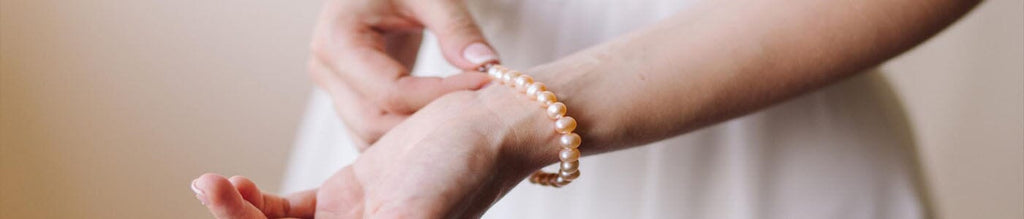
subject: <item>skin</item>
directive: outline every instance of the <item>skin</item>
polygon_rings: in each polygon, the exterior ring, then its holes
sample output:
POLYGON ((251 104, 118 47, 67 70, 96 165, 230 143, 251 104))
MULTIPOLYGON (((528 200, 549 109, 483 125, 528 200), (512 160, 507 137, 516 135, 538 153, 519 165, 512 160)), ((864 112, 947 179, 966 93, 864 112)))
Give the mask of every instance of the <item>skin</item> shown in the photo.
MULTIPOLYGON (((787 1, 746 0, 742 1, 705 1, 658 23, 572 55, 526 71, 554 91, 581 125, 576 131, 583 136, 582 153, 589 155, 633 147, 681 134, 748 113, 833 83, 876 65, 920 43, 950 24, 976 5, 977 1, 937 0, 787 1)), ((202 194, 198 196, 217 218, 307 217, 330 218, 374 217, 477 217, 531 172, 556 161, 557 148, 551 122, 537 103, 504 86, 493 85, 476 91, 457 91, 441 96, 386 133, 351 165, 339 171, 318 189, 281 197, 259 193, 255 186, 238 176, 229 180, 214 174, 203 175, 192 183, 202 194)))
POLYGON ((417 110, 438 97, 454 91, 478 89, 489 81, 487 77, 479 74, 461 74, 446 78, 409 76, 410 69, 415 62, 424 29, 430 30, 438 37, 444 57, 453 65, 465 69, 471 69, 484 63, 496 61, 497 56, 489 46, 461 1, 436 0, 327 0, 313 33, 311 45, 310 73, 315 82, 331 95, 339 116, 346 125, 358 149, 363 150, 376 141, 386 132, 417 110), (467 48, 475 43, 486 47, 485 54, 476 53, 466 54, 467 48))

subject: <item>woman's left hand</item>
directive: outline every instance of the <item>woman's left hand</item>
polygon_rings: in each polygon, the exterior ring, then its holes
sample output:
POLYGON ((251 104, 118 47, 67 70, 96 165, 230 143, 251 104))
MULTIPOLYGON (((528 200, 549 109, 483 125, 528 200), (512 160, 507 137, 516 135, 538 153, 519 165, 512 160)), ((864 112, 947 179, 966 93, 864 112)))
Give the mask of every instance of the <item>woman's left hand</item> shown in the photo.
POLYGON ((222 177, 214 175, 201 177, 195 184, 201 191, 216 191, 217 195, 206 192, 206 204, 218 218, 248 218, 253 215, 264 215, 268 217, 297 217, 338 218, 367 217, 478 217, 491 205, 533 171, 556 161, 555 135, 539 104, 503 86, 491 86, 476 92, 458 92, 447 95, 430 104, 385 135, 349 166, 339 171, 325 182, 316 192, 309 191, 284 198, 269 196, 271 201, 283 206, 268 206, 259 199, 266 200, 251 183, 230 183, 222 177), (246 196, 254 197, 258 204, 246 196), (247 206, 241 199, 249 200, 247 206))

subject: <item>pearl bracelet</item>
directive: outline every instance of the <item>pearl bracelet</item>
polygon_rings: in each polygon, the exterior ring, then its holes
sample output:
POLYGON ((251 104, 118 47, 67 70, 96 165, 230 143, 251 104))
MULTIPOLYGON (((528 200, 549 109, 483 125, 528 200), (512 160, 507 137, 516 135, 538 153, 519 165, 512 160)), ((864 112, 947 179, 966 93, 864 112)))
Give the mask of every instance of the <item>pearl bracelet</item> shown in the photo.
POLYGON ((565 186, 580 176, 579 165, 580 152, 577 148, 581 143, 581 137, 573 132, 577 126, 576 120, 569 116, 565 115, 567 110, 565 104, 558 102, 555 94, 547 89, 543 83, 533 81, 532 77, 517 71, 495 64, 488 64, 480 68, 498 82, 525 94, 530 98, 539 102, 545 107, 547 116, 554 121, 554 131, 561 135, 557 140, 562 149, 558 155, 561 161, 559 173, 549 173, 538 170, 529 177, 530 182, 536 184, 557 187, 565 186))

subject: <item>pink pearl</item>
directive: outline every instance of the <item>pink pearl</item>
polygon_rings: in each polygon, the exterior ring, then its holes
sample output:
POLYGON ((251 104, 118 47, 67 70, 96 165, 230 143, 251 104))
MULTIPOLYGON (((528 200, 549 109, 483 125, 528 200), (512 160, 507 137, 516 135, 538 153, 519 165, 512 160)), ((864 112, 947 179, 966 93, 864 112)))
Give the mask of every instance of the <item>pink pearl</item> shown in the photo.
POLYGON ((514 79, 514 86, 517 90, 521 92, 525 92, 526 88, 532 83, 533 83, 533 79, 531 76, 523 74, 514 79))
POLYGON ((541 179, 537 180, 543 185, 552 185, 553 181, 560 175, 558 174, 543 173, 545 174, 539 178, 541 179))
POLYGON ((573 161, 571 162, 561 162, 560 166, 560 170, 566 172, 574 172, 578 170, 579 166, 579 161, 573 161))
POLYGON ((527 96, 532 97, 536 97, 536 96, 539 92, 546 91, 546 87, 543 83, 539 82, 535 82, 528 86, 526 90, 526 92, 527 96))
POLYGON ((501 78, 501 73, 502 73, 500 69, 502 67, 498 66, 494 66, 490 68, 489 67, 487 71, 488 75, 495 79, 497 79, 501 78))
POLYGON ((521 75, 521 73, 516 71, 512 70, 502 76, 502 82, 507 85, 512 85, 514 79, 519 76, 521 75))
POLYGON ((557 101, 555 94, 549 91, 544 91, 537 94, 536 99, 539 103, 540 102, 545 105, 545 106, 553 103, 557 101))
POLYGON ((559 173, 560 177, 565 179, 568 180, 573 180, 579 177, 580 175, 580 171, 569 172, 565 172, 563 171, 559 173))
POLYGON ((559 176, 560 177, 557 177, 554 183, 557 187, 565 186, 571 182, 572 181, 563 177, 559 176))
POLYGON ((549 118, 553 119, 557 119, 560 118, 565 115, 566 111, 566 107, 563 103, 559 102, 554 102, 556 103, 551 104, 547 107, 546 112, 549 118))
POLYGON ((578 134, 574 133, 568 133, 570 134, 565 134, 561 136, 560 135, 559 141, 560 145, 565 148, 578 148, 578 147, 581 143, 581 138, 578 134))
POLYGON ((541 178, 542 176, 543 178, 543 173, 535 172, 529 178, 531 183, 539 183, 541 178))
POLYGON ((566 148, 559 152, 559 157, 561 161, 566 162, 577 161, 580 156, 580 152, 576 149, 572 148, 566 148))
POLYGON ((576 128, 577 124, 575 119, 570 116, 564 116, 560 118, 558 118, 555 122, 555 130, 560 133, 565 134, 571 133, 576 128))

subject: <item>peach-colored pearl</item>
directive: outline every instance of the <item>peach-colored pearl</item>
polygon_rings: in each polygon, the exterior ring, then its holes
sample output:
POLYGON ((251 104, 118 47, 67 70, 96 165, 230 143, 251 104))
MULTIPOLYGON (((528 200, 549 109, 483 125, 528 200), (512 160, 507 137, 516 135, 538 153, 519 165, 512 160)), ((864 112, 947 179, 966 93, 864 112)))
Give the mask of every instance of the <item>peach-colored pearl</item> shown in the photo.
POLYGON ((555 130, 560 133, 565 134, 572 133, 570 132, 574 131, 577 125, 576 120, 570 116, 564 116, 560 118, 558 118, 555 122, 555 130))
POLYGON ((578 147, 581 143, 581 138, 578 134, 574 133, 569 133, 561 136, 560 135, 559 141, 560 145, 565 148, 578 148, 578 147))
POLYGON ((556 98, 555 94, 549 91, 544 91, 537 94, 536 99, 539 103, 540 102, 546 106, 555 102, 557 102, 557 98, 556 98))
POLYGON ((552 185, 553 181, 560 175, 556 174, 553 174, 545 173, 540 179, 541 184, 546 185, 552 185))
POLYGON ((546 87, 543 83, 539 82, 533 82, 526 90, 526 92, 527 96, 532 97, 536 97, 537 93, 544 91, 546 91, 546 87))
POLYGON ((572 181, 563 177, 559 176, 560 177, 557 177, 554 184, 560 187, 568 184, 572 181))
POLYGON ((506 75, 514 71, 514 70, 509 69, 502 66, 499 66, 499 76, 502 76, 498 78, 500 80, 506 75))
POLYGON ((580 175, 580 171, 576 170, 578 171, 570 172, 561 172, 560 171, 559 176, 567 180, 573 180, 579 177, 580 175))
POLYGON ((559 156, 560 160, 564 162, 566 162, 577 161, 580 156, 580 152, 576 149, 572 148, 564 148, 564 149, 560 151, 559 156))
POLYGON ((557 119, 565 115, 566 111, 566 107, 563 103, 559 102, 555 102, 555 103, 549 105, 546 110, 547 116, 552 119, 557 119))
POLYGON ((549 173, 538 171, 534 173, 529 177, 529 181, 536 184, 556 187, 560 187, 568 184, 573 180, 579 177, 579 159, 581 154, 578 148, 581 142, 580 136, 573 132, 577 126, 576 119, 565 115, 567 110, 565 104, 558 102, 555 94, 547 90, 546 86, 542 83, 534 82, 532 77, 499 65, 489 65, 484 67, 488 75, 495 79, 499 83, 504 84, 520 92, 525 92, 530 98, 542 103, 549 118, 555 119, 555 131, 564 134, 559 137, 559 143, 563 148, 558 155, 561 162, 559 171, 554 173, 549 173))
POLYGON ((531 76, 523 74, 519 76, 514 79, 513 87, 517 89, 517 90, 521 92, 525 92, 526 87, 533 83, 533 79, 531 76))
POLYGON ((503 75, 502 80, 503 83, 507 85, 512 85, 514 79, 520 75, 521 75, 521 73, 517 71, 512 70, 507 73, 503 75))
POLYGON ((500 78, 501 75, 500 66, 494 66, 487 69, 487 71, 488 75, 495 79, 500 78))
POLYGON ((542 176, 544 176, 544 173, 540 172, 535 172, 537 173, 533 173, 530 177, 530 182, 533 183, 539 183, 542 176))
POLYGON ((570 162, 561 162, 560 166, 560 170, 566 172, 573 172, 578 170, 579 166, 579 161, 572 161, 570 162))
POLYGON ((507 72, 500 70, 502 69, 498 69, 497 71, 496 69, 496 73, 494 76, 493 80, 498 83, 503 83, 502 80, 502 79, 506 73, 507 72))

